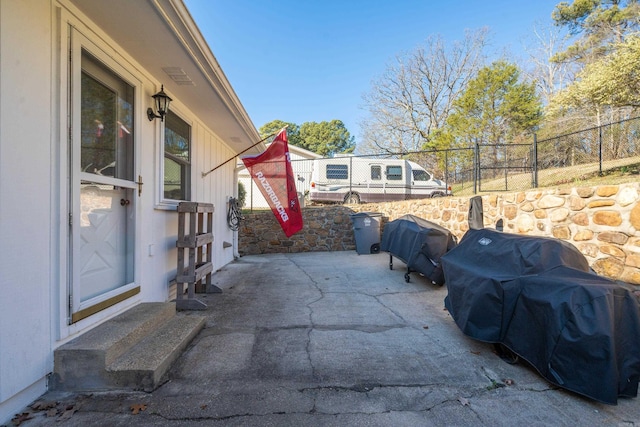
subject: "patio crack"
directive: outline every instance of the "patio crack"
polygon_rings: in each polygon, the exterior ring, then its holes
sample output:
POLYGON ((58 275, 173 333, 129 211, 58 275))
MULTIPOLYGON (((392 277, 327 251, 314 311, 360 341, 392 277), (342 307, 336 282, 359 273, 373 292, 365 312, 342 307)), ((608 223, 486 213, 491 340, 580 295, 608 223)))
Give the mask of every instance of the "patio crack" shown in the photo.
MULTIPOLYGON (((441 406, 453 403, 464 406, 467 406, 470 411, 477 415, 476 410, 469 404, 469 399, 483 394, 487 392, 488 388, 482 388, 470 391, 465 396, 461 395, 454 397, 444 398, 431 404, 416 408, 412 404, 406 405, 399 405, 396 407, 388 407, 383 410, 371 412, 355 411, 332 413, 315 410, 315 413, 326 415, 365 414, 372 415, 382 413, 401 412, 410 412, 414 413, 423 412, 429 412, 441 406)), ((447 386, 447 384, 437 383, 394 384, 383 384, 363 383, 350 386, 343 386, 331 385, 298 389, 300 393, 329 391, 334 392, 351 392, 362 393, 369 397, 369 394, 377 389, 428 388, 438 388, 447 386)), ((319 397, 314 396, 314 401, 319 397)))
POLYGON ((393 309, 387 305, 382 301, 378 295, 372 295, 364 294, 374 298, 380 305, 389 311, 407 325, 407 320, 397 311, 393 309))
POLYGON ((305 350, 308 363, 311 369, 312 378, 318 379, 319 377, 311 356, 311 334, 316 327, 313 319, 314 315, 314 310, 312 306, 315 303, 321 300, 325 297, 325 294, 318 284, 315 278, 311 276, 308 272, 293 260, 289 257, 289 261, 299 269, 309 280, 312 285, 320 295, 318 297, 310 301, 305 305, 309 313, 309 326, 306 339, 305 350))

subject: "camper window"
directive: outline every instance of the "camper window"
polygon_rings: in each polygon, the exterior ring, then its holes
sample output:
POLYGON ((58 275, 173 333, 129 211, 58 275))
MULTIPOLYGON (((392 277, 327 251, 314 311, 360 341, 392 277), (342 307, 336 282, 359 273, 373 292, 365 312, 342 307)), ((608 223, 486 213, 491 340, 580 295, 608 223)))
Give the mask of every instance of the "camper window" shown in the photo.
POLYGON ((339 164, 326 164, 326 175, 327 179, 348 179, 348 166, 339 164))
POLYGON ((386 171, 386 175, 388 180, 402 180, 402 167, 400 166, 387 166, 386 171))
POLYGON ((423 170, 414 170, 416 169, 412 170, 413 175, 413 179, 416 181, 430 181, 431 177, 429 173, 423 170))
POLYGON ((375 166, 371 166, 371 180, 381 180, 381 176, 382 174, 381 170, 381 166, 377 165, 373 165, 375 166))

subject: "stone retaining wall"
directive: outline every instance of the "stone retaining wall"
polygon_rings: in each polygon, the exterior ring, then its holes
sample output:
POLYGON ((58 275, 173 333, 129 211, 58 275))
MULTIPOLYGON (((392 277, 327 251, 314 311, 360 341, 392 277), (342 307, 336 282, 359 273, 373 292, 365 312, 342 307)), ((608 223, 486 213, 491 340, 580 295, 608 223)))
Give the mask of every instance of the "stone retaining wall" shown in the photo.
POLYGON ((338 205, 326 207, 308 208, 303 209, 303 229, 289 238, 286 237, 279 224, 271 211, 249 214, 245 214, 245 220, 241 222, 241 226, 239 230, 239 255, 325 251, 355 250, 355 244, 350 215, 355 212, 349 207, 338 205))
MULTIPOLYGON (((574 244, 587 258, 591 266, 598 274, 640 286, 640 183, 592 187, 564 188, 482 195, 485 227, 493 227, 502 218, 505 232, 558 238, 574 244)), ((247 215, 239 233, 239 254, 248 254, 345 250, 355 249, 351 220, 349 215, 357 211, 378 212, 383 214, 382 229, 387 222, 409 213, 436 223, 448 229, 460 239, 468 229, 469 197, 449 197, 442 198, 359 205, 316 207, 305 208, 303 212, 304 229, 287 240, 271 212, 247 215)))

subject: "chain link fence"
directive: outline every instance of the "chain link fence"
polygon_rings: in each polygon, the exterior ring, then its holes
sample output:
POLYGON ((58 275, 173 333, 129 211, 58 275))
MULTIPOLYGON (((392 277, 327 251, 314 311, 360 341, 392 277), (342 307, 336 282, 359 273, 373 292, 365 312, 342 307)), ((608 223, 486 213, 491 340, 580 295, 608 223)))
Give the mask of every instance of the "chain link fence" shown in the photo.
POLYGON ((619 170, 623 172, 636 172, 640 161, 640 117, 638 117, 549 138, 538 141, 534 141, 537 151, 534 167, 534 186, 545 186, 564 183, 572 177, 583 178, 596 174, 601 176, 612 170, 619 170))
MULTIPOLYGON (((637 174, 640 166, 640 117, 539 140, 534 134, 531 143, 496 144, 480 144, 467 148, 358 156, 349 155, 315 159, 292 159, 292 168, 297 180, 296 184, 301 200, 305 203, 356 203, 377 202, 457 195, 468 195, 490 192, 527 190, 533 188, 567 184, 590 176, 603 175, 613 170, 637 174)), ((250 184, 245 208, 269 208, 257 190, 250 184)))

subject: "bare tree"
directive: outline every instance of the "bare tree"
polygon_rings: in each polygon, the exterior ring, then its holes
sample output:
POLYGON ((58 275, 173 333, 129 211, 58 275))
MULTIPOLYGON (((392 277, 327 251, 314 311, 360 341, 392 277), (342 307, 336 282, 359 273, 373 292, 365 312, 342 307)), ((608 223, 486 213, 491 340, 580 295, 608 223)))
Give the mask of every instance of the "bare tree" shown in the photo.
MULTIPOLYGON (((557 62, 552 60, 558 53, 567 50, 569 40, 566 35, 566 31, 557 25, 534 25, 532 35, 522 47, 528 56, 521 66, 526 79, 534 83, 542 104, 547 107, 554 96, 572 83, 580 67, 568 62, 557 62)), ((544 138, 548 135, 556 135, 584 127, 584 115, 577 113, 561 116, 545 115, 545 120, 538 132, 540 138, 544 138)))
POLYGON ((430 144, 432 133, 443 127, 456 99, 465 88, 468 82, 484 64, 484 49, 486 45, 487 29, 482 29, 475 31, 466 31, 463 41, 453 43, 448 49, 440 35, 427 38, 425 44, 406 54, 397 56, 394 63, 388 66, 384 74, 373 83, 370 92, 363 96, 365 108, 370 115, 361 123, 363 139, 358 149, 359 152, 383 152, 395 153, 437 148, 430 144))
POLYGON ((528 57, 526 63, 521 67, 527 79, 535 83, 537 91, 544 105, 547 105, 552 96, 572 82, 577 71, 578 70, 566 63, 558 63, 550 60, 560 52, 566 50, 566 43, 567 39, 562 35, 564 31, 557 26, 543 26, 542 28, 534 27, 533 32, 534 40, 527 46, 523 46, 528 57))

